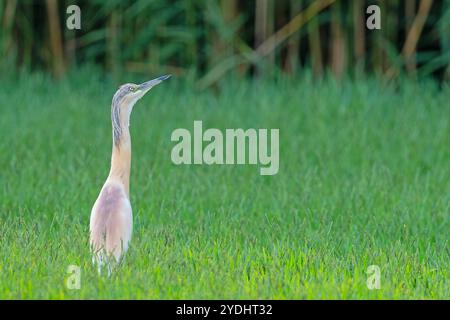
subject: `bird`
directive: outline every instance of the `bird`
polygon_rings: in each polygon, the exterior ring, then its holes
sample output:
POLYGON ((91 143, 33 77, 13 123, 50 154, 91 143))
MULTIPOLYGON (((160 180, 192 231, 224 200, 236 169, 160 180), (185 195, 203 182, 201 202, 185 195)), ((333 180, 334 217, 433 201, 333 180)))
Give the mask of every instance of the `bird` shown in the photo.
POLYGON ((98 267, 98 273, 102 272, 103 267, 107 266, 109 276, 116 265, 122 260, 131 240, 133 225, 133 219, 129 188, 130 182, 131 158, 131 139, 129 129, 130 116, 135 103, 140 99, 152 88, 170 77, 172 75, 165 75, 141 84, 128 83, 121 85, 114 95, 111 103, 112 141, 113 139, 110 172, 91 210, 89 229, 90 233, 89 239, 92 256, 92 262, 98 267))

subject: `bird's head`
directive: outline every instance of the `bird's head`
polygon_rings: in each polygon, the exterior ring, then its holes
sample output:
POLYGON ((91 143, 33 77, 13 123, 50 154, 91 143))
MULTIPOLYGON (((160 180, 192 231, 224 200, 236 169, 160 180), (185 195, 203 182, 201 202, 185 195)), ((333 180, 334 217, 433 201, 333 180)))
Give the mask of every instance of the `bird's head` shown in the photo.
POLYGON ((114 140, 117 144, 119 142, 123 127, 129 125, 129 120, 132 109, 135 103, 147 93, 153 87, 170 77, 170 75, 165 75, 155 79, 139 84, 128 83, 121 86, 120 87, 115 94, 112 101, 112 108, 111 112, 113 128, 113 134, 114 140))
POLYGON ((139 84, 128 83, 123 85, 118 89, 113 98, 113 105, 122 109, 126 108, 130 112, 135 103, 141 98, 152 88, 163 81, 169 78, 171 75, 165 75, 155 79, 139 84))

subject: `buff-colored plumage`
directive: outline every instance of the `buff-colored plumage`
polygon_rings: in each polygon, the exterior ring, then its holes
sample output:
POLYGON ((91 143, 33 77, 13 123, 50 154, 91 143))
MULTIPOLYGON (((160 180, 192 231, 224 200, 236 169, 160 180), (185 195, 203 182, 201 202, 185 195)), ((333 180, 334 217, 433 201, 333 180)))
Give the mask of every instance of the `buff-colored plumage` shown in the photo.
POLYGON ((129 194, 129 183, 131 164, 131 140, 128 127, 130 115, 134 105, 140 98, 154 86, 170 76, 164 76, 139 85, 131 84, 122 85, 113 97, 112 107, 113 147, 110 173, 101 190, 99 195, 92 208, 90 220, 90 244, 93 256, 93 261, 101 272, 103 267, 107 266, 109 275, 114 266, 120 262, 129 245, 132 234, 132 211, 129 194))
POLYGON ((114 262, 119 262, 122 255, 128 248, 129 241, 131 240, 132 228, 132 210, 130 202, 121 183, 113 182, 108 180, 103 187, 97 200, 93 206, 90 223, 92 251, 96 254, 97 262, 101 265, 111 259, 114 259, 114 262))

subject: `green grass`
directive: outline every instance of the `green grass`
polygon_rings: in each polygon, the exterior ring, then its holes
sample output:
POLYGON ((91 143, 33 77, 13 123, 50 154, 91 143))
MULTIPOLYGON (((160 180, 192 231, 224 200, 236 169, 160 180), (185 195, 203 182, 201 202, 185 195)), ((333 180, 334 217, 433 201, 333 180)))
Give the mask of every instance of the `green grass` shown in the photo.
POLYGON ((76 299, 85 298, 206 298, 210 299, 267 298, 282 299, 327 298, 378 299, 449 298, 449 292, 450 118, 450 88, 438 90, 434 84, 405 82, 396 86, 384 87, 371 80, 339 83, 329 80, 314 84, 308 75, 298 79, 280 79, 274 82, 246 82, 235 80, 222 87, 220 93, 197 91, 176 77, 154 89, 135 106, 131 121, 133 152, 131 195, 134 217, 134 235, 125 262, 111 278, 98 276, 91 262, 88 246, 88 226, 90 210, 108 173, 111 149, 110 104, 116 85, 99 79, 94 72, 80 72, 59 83, 39 74, 18 76, 15 80, 1 80, 0 92, 0 298, 76 299), (280 172, 274 176, 260 176, 258 166, 175 166, 170 159, 172 130, 182 127, 192 130, 193 120, 203 120, 203 128, 280 128, 280 172), (68 290, 63 284, 70 264, 81 266, 81 290, 68 290), (381 270, 381 290, 368 290, 366 268, 377 264, 381 270))

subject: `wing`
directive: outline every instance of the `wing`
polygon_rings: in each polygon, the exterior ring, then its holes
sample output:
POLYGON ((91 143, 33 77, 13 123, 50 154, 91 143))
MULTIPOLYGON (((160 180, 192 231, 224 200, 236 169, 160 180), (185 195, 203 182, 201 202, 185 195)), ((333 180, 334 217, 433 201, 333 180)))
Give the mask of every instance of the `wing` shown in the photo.
POLYGON ((122 186, 115 184, 111 184, 105 183, 99 196, 92 209, 90 223, 90 240, 91 248, 94 254, 105 256, 113 256, 118 263, 122 255, 128 248, 128 244, 131 238, 132 230, 132 212, 131 205, 126 195, 122 186))

